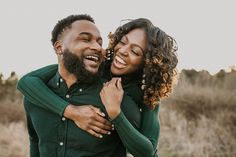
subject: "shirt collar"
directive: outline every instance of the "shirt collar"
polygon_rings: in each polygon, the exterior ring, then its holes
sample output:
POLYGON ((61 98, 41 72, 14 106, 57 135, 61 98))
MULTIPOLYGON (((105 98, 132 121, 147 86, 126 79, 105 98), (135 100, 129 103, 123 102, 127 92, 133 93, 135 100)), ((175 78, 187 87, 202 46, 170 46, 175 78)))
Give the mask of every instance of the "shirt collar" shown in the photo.
MULTIPOLYGON (((58 71, 52 79, 52 82, 54 82, 56 86, 60 88, 65 86, 66 87, 67 87, 66 82, 61 76, 59 72, 58 71)), ((88 84, 77 82, 73 84, 70 88, 79 88, 79 90, 83 90, 92 86, 96 84, 97 81, 93 82, 92 84, 88 84)), ((95 80, 97 80, 96 78, 95 80)))

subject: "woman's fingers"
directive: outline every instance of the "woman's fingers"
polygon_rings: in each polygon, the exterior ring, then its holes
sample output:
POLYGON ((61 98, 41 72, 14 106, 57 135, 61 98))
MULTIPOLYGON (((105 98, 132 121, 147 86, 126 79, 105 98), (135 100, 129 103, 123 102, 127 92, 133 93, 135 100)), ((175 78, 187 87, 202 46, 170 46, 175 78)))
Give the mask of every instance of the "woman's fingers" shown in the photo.
POLYGON ((105 86, 108 87, 110 86, 115 87, 119 89, 122 89, 121 78, 119 77, 115 77, 113 78, 112 79, 112 80, 108 82, 105 83, 105 86))
POLYGON ((121 78, 118 78, 116 85, 119 90, 120 90, 124 89, 122 87, 121 81, 121 78))
POLYGON ((98 138, 102 138, 103 136, 100 134, 91 129, 87 131, 87 132, 93 136, 94 136, 98 138))
POLYGON ((94 110, 97 114, 103 117, 105 117, 105 114, 99 109, 101 108, 97 108, 91 105, 89 107, 94 110))

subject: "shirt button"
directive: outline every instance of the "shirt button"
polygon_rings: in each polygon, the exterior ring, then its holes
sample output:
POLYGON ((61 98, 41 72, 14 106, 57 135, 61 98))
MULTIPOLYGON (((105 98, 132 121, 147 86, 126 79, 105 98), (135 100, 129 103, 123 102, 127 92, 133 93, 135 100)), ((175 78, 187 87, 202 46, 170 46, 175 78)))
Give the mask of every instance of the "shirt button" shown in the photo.
POLYGON ((67 119, 64 117, 62 117, 62 121, 65 121, 67 119))
POLYGON ((62 145, 65 143, 61 142, 59 144, 60 146, 64 146, 62 145))
POLYGON ((59 85, 58 81, 56 85, 59 86, 59 85))
POLYGON ((63 82, 63 80, 64 79, 60 78, 60 82, 63 82))
POLYGON ((139 112, 142 112, 142 108, 138 109, 141 111, 139 112))
POLYGON ((69 98, 71 96, 67 94, 66 97, 67 98, 69 98))
POLYGON ((79 91, 82 92, 82 89, 80 87, 79 91))

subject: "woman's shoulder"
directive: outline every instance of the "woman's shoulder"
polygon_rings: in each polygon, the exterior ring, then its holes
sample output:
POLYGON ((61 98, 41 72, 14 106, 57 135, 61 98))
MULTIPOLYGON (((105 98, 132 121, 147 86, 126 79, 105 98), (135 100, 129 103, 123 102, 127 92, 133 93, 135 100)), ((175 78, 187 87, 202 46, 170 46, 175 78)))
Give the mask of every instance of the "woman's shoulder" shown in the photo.
POLYGON ((132 98, 135 102, 135 103, 139 105, 139 106, 143 104, 143 92, 140 87, 138 83, 136 82, 131 82, 133 83, 129 83, 129 85, 125 86, 124 89, 125 93, 132 98))

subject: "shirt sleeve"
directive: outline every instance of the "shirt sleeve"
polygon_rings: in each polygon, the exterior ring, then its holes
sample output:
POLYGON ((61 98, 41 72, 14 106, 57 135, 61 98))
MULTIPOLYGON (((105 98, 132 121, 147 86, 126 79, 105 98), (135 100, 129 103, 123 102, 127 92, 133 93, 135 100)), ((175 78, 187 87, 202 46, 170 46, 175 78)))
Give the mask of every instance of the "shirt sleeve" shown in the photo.
POLYGON ((45 67, 44 67, 29 73, 22 77, 19 81, 17 85, 17 89, 32 103, 30 104, 47 109, 62 116, 66 107, 69 103, 64 100, 56 95, 53 91, 48 88, 46 84, 55 74, 57 71, 57 65, 50 65, 45 67))
POLYGON ((29 114, 26 108, 26 107, 30 102, 25 99, 24 100, 24 104, 26 113, 27 127, 29 136, 30 148, 30 157, 38 157, 40 156, 39 152, 38 143, 39 141, 38 136, 34 128, 29 114))
POLYGON ((159 117, 158 119, 159 106, 152 110, 148 109, 147 107, 143 107, 142 116, 142 123, 141 127, 140 132, 133 127, 127 119, 122 111, 121 112, 117 117, 113 120, 112 121, 115 126, 116 130, 120 137, 123 143, 129 152, 136 157, 152 157, 154 156, 156 152, 157 143, 159 136, 160 128, 159 117))

